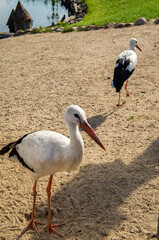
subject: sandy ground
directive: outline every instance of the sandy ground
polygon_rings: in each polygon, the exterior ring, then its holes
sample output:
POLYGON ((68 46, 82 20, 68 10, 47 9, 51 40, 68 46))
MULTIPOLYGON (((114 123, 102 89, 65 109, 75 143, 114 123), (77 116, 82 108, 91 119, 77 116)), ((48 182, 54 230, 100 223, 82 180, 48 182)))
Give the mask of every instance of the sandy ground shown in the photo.
MULTIPOLYGON (((64 110, 71 104, 77 104, 85 110, 89 122, 107 149, 106 153, 88 137, 85 133, 81 131, 85 144, 85 152, 82 164, 75 172, 67 175, 60 173, 56 174, 53 181, 52 193, 52 217, 53 223, 66 223, 57 229, 64 235, 63 240, 136 240, 155 239, 159 206, 159 87, 159 71, 158 67, 159 55, 159 26, 148 25, 144 26, 119 29, 100 30, 85 32, 76 32, 64 34, 58 33, 52 33, 28 35, 0 40, 0 148, 6 144, 19 138, 25 134, 34 131, 44 129, 54 130, 68 136, 68 132, 63 119, 64 110), (128 42, 131 37, 135 37, 143 51, 138 53, 138 64, 129 82, 128 89, 131 97, 127 98, 123 87, 121 97, 126 103, 120 108, 115 107, 119 96, 111 87, 111 83, 116 59, 120 52, 128 48, 128 42)), ((6 155, 0 157, 0 177, 1 181, 0 192, 0 240, 15 240, 26 226, 30 217, 32 206, 32 188, 33 182, 28 171, 12 161, 6 155)), ((39 179, 35 219, 47 224, 47 217, 48 211, 46 189, 48 177, 39 179)), ((40 237, 32 230, 28 231, 21 239, 26 240, 43 240, 47 238, 44 226, 38 226, 40 237)), ((57 240, 61 238, 52 232, 49 239, 57 240)))

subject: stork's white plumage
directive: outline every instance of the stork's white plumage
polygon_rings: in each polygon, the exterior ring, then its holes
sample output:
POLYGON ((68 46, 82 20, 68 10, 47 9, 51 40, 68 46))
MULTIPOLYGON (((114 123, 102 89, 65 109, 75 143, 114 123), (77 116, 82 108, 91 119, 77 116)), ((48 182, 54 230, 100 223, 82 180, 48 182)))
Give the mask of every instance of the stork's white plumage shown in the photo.
POLYGON ((47 188, 49 210, 47 230, 47 238, 51 230, 60 236, 63 236, 55 230, 55 227, 60 226, 60 224, 55 225, 51 225, 51 209, 50 205, 51 199, 51 186, 53 175, 57 172, 69 172, 76 169, 82 160, 82 158, 84 151, 84 144, 81 135, 79 131, 79 127, 81 127, 99 146, 105 150, 105 148, 90 126, 87 121, 85 112, 78 106, 72 105, 68 107, 64 115, 65 121, 69 131, 70 139, 59 133, 45 130, 31 133, 24 136, 17 141, 11 143, 4 147, 0 151, 0 155, 4 155, 6 153, 11 150, 9 157, 16 159, 18 161, 25 167, 29 170, 34 180, 33 192, 34 196, 32 215, 31 219, 27 227, 23 230, 22 235, 30 228, 32 228, 39 234, 36 224, 42 224, 34 220, 34 216, 36 196, 37 192, 36 187, 38 179, 43 176, 50 175, 50 177, 47 188))
POLYGON ((140 47, 138 46, 137 41, 135 38, 131 38, 129 41, 129 45, 130 49, 128 50, 123 51, 118 57, 116 63, 114 71, 114 76, 112 82, 112 87, 114 87, 116 88, 116 92, 119 92, 119 98, 117 106, 121 106, 122 105, 120 102, 120 91, 125 81, 126 81, 125 89, 127 94, 125 95, 129 97, 129 93, 127 89, 128 79, 131 75, 135 69, 137 63, 137 59, 136 48, 137 48, 141 51, 140 47))

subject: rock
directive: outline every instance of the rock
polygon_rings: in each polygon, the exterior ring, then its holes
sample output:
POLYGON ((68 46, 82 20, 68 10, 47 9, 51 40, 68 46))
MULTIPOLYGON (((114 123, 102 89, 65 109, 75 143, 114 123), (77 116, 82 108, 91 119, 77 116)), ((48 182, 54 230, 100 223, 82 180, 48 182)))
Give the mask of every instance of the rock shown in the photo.
POLYGON ((75 31, 77 31, 78 27, 73 27, 71 28, 75 31))
POLYGON ((87 6, 83 1, 79 0, 63 0, 63 1, 71 14, 73 15, 67 18, 65 18, 63 22, 68 24, 72 24, 78 22, 82 20, 87 12, 87 6))
POLYGON ((118 24, 117 24, 113 27, 116 28, 123 28, 125 25, 125 23, 120 23, 118 24))
POLYGON ((78 22, 82 20, 82 19, 84 19, 79 17, 75 19, 75 22, 78 22))
POLYGON ((57 32, 62 32, 64 29, 64 27, 59 27, 61 28, 57 28, 56 31, 57 32))
POLYGON ((55 29, 55 27, 51 27, 51 31, 54 31, 55 29))
POLYGON ((104 237, 105 236, 109 236, 109 232, 104 228, 100 230, 102 236, 104 237))
POLYGON ((76 19, 76 17, 75 16, 71 16, 67 18, 66 18, 64 22, 65 23, 69 24, 71 21, 76 19))
POLYGON ((78 7, 77 3, 74 3, 74 9, 75 13, 78 13, 78 7))
POLYGON ((9 38, 7 37, 12 37, 14 34, 15 33, 11 33, 7 32, 9 33, 0 33, 0 39, 9 38))
POLYGON ((146 19, 142 17, 140 18, 135 22, 135 26, 144 25, 146 23, 146 19))
POLYGON ((31 29, 26 29, 25 32, 31 32, 33 30, 31 29))
POLYGON ((155 22, 155 24, 159 24, 159 17, 155 22))
POLYGON ((80 26, 79 28, 78 26, 78 31, 82 31, 86 30, 86 27, 84 26, 80 26))
POLYGON ((25 213, 24 216, 27 221, 29 221, 31 217, 31 213, 25 213))
POLYGON ((24 34, 28 34, 32 32, 32 29, 29 29, 25 30, 24 34))
POLYGON ((134 23, 126 23, 125 22, 124 27, 130 27, 134 25, 134 23))
POLYGON ((13 34, 14 37, 19 36, 24 34, 25 32, 21 30, 19 30, 13 34))
POLYGON ((32 31, 36 31, 40 29, 39 27, 35 27, 32 29, 32 31))
POLYGON ((95 29, 95 25, 91 25, 87 26, 85 30, 87 31, 95 29))
POLYGON ((151 19, 146 23, 153 24, 155 23, 155 19, 151 19))
POLYGON ((95 29, 96 30, 101 29, 106 27, 103 26, 95 26, 94 30, 95 29))
POLYGON ((107 24, 106 27, 106 28, 110 28, 115 26, 117 24, 115 22, 111 22, 107 24))
POLYGON ((32 33, 38 33, 43 29, 39 27, 35 27, 32 29, 32 33))

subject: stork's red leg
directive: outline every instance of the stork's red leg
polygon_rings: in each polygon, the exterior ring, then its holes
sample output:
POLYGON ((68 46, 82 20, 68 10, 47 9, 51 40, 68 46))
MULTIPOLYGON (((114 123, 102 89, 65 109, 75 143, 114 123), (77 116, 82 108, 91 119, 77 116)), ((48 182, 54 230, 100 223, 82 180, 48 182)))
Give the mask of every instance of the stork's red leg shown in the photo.
POLYGON ((35 207, 36 199, 37 192, 36 189, 37 181, 35 181, 33 187, 33 197, 34 195, 33 203, 32 216, 30 221, 28 225, 23 231, 21 234, 21 236, 27 231, 31 228, 35 230, 38 235, 40 235, 38 230, 36 226, 36 224, 38 224, 42 225, 43 223, 38 222, 34 220, 35 207))
POLYGON ((130 96, 130 95, 127 89, 128 80, 127 80, 125 85, 125 89, 127 94, 126 93, 126 97, 130 96))
POLYGON ((119 97, 117 106, 122 106, 122 103, 120 103, 120 90, 119 93, 119 97))
POLYGON ((51 174, 50 176, 47 188, 46 191, 47 189, 48 201, 48 225, 46 226, 47 230, 47 238, 48 238, 51 231, 55 232, 56 234, 62 237, 63 237, 63 235, 57 231, 56 231, 55 227, 57 227, 62 225, 64 224, 61 224, 51 225, 51 186, 53 177, 51 174))

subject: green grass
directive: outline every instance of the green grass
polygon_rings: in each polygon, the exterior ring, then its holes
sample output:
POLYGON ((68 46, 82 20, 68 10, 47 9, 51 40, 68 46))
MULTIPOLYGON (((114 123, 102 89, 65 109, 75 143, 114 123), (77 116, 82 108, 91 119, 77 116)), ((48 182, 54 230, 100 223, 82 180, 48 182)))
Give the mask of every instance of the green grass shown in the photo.
MULTIPOLYGON (((64 27, 64 31, 62 32, 68 32, 72 31, 71 27, 76 26, 80 27, 81 26, 86 26, 90 25, 103 26, 107 25, 110 22, 122 23, 126 23, 135 22, 138 18, 143 17, 147 20, 153 19, 157 19, 159 16, 159 0, 81 0, 83 3, 84 1, 87 6, 88 11, 83 20, 75 24, 68 25, 61 22, 58 22, 55 27, 56 28, 60 27, 64 27)), ((36 29, 35 32, 46 32, 53 31, 49 27, 44 30, 40 27, 37 31, 36 29)), ((78 30, 81 31, 85 31, 82 28, 78 30)))
POLYGON ((88 13, 86 15, 83 20, 76 24, 72 24, 75 26, 79 26, 86 25, 84 26, 93 25, 105 25, 110 22, 123 23, 135 22, 138 18, 143 17, 145 17, 147 21, 153 18, 155 19, 159 17, 159 0, 83 0, 86 4, 88 9, 88 13))

